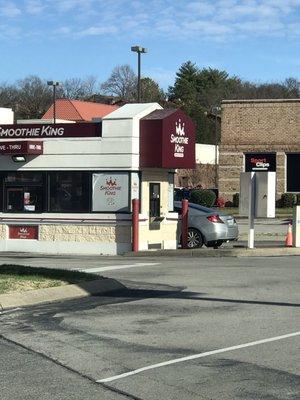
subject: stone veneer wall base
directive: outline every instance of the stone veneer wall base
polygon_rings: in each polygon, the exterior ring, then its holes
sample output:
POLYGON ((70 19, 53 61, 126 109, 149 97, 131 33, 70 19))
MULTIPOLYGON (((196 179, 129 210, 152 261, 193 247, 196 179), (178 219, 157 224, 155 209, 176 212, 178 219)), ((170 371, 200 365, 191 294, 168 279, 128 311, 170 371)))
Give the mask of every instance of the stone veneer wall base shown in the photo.
POLYGON ((123 254, 131 250, 131 243, 115 243, 95 242, 91 243, 75 242, 55 242, 32 240, 21 240, 15 239, 13 240, 4 240, 0 241, 0 252, 10 251, 11 252, 21 252, 63 255, 63 254, 82 255, 112 255, 123 254))

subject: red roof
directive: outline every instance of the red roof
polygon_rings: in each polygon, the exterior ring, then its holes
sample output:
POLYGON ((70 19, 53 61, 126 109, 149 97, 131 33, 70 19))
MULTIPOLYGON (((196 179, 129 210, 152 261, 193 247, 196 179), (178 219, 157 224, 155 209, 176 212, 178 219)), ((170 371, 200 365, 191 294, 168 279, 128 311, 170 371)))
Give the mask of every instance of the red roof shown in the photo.
MULTIPOLYGON (((58 119, 70 120, 75 121, 90 121, 94 118, 101 118, 105 116, 120 107, 114 105, 110 105, 99 103, 89 102, 76 100, 62 99, 57 99, 55 102, 56 109, 55 112, 55 117, 58 119)), ((49 119, 53 118, 53 103, 48 110, 42 117, 42 119, 49 119)))

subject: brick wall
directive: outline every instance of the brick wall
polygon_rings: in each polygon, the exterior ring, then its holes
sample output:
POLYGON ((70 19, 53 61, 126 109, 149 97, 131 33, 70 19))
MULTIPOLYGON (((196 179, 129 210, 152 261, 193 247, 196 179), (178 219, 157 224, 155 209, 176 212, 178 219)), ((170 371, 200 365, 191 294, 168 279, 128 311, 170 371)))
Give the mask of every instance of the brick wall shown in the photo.
POLYGON ((221 142, 219 150, 219 187, 220 195, 231 201, 234 193, 239 192, 239 181, 240 173, 244 171, 244 153, 251 152, 276 152, 277 171, 277 198, 285 191, 286 159, 285 152, 300 152, 300 99, 295 100, 263 100, 241 101, 223 101, 222 106, 221 133, 221 142))

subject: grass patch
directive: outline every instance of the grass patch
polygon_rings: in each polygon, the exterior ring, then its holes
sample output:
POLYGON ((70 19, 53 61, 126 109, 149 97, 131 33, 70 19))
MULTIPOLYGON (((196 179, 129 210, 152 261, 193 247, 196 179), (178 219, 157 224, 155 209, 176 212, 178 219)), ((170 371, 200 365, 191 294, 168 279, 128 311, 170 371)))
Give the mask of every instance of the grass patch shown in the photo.
POLYGON ((83 273, 85 272, 55 269, 45 268, 37 268, 26 266, 12 265, 6 264, 0 266, 0 294, 38 289, 77 283, 101 278, 99 275, 83 273))
POLYGON ((282 216, 287 217, 285 216, 289 217, 292 217, 293 215, 293 208, 276 208, 276 216, 280 217, 282 216))

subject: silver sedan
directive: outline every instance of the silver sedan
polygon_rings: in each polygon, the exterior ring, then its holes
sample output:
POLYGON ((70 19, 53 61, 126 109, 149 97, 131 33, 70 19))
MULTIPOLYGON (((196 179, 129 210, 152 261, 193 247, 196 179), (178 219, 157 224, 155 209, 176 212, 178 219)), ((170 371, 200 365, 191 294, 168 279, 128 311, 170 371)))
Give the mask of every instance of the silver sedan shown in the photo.
MULTIPOLYGON (((237 240, 238 236, 238 226, 233 216, 218 212, 214 209, 209 208, 193 203, 189 203, 188 228, 188 248, 198 248, 203 246, 204 243, 208 247, 212 247, 216 248, 220 246, 225 242, 237 240)), ((174 210, 180 214, 181 214, 182 203, 179 201, 174 201, 174 210)), ((178 236, 180 244, 181 234, 181 223, 179 223, 178 236)))

